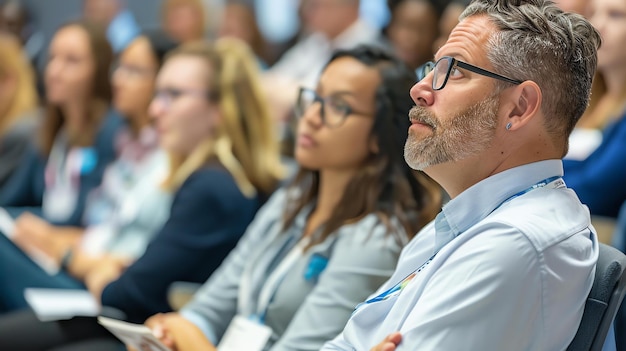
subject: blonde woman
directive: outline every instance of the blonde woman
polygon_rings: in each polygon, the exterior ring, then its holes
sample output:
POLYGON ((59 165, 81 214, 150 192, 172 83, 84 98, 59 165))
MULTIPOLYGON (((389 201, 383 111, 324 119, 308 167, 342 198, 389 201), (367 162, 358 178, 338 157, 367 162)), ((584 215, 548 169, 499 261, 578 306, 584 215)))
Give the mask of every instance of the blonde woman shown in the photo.
MULTIPOLYGON (((96 282, 86 279, 92 293, 101 296, 102 305, 116 308, 125 314, 128 321, 143 322, 149 315, 170 310, 166 297, 168 288, 173 281, 204 282, 219 265, 241 236, 257 210, 274 189, 282 174, 277 143, 264 99, 257 81, 257 66, 252 53, 244 44, 233 39, 222 39, 213 46, 203 43, 186 44, 170 53, 157 77, 155 96, 150 107, 150 113, 155 119, 161 145, 170 155, 171 162, 169 175, 162 186, 175 191, 169 219, 140 258, 127 268, 119 267, 99 275, 96 282)), ((8 314, 0 319, 0 349, 39 350, 65 350, 64 346, 92 350, 119 344, 93 320, 65 321, 40 323, 30 311, 8 314)))
POLYGON ((0 34, 0 77, 0 189, 5 184, 7 180, 20 163, 21 159, 25 152, 37 121, 37 96, 34 73, 17 39, 8 34, 0 34))

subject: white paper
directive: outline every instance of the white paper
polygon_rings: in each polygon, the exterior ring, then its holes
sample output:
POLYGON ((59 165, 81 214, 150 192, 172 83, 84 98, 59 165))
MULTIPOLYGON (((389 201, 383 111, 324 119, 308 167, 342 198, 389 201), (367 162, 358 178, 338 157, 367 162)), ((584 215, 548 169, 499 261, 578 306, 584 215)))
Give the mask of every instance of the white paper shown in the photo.
POLYGON ((235 316, 231 322, 220 342, 217 347, 218 351, 239 351, 243 350, 250 351, 259 351, 263 350, 269 339, 272 334, 272 330, 267 326, 245 318, 241 316, 235 316))
POLYGON ((101 310, 99 302, 86 290, 52 289, 26 288, 24 295, 26 300, 41 322, 70 319, 77 316, 97 316, 101 310))
POLYGON ((152 333, 151 329, 150 329, 144 325, 130 323, 118 320, 100 316, 97 321, 106 328, 126 345, 134 348, 139 351, 172 351, 160 342, 152 333))

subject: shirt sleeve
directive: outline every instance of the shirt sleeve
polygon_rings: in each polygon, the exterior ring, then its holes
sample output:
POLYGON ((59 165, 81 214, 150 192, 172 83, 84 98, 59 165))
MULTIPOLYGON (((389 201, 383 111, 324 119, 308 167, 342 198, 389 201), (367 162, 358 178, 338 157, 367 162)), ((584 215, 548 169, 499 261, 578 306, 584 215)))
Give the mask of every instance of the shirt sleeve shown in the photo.
POLYGON ((282 336, 270 350, 274 351, 319 350, 327 340, 332 339, 340 333, 357 305, 362 302, 390 277, 396 265, 401 249, 384 225, 377 221, 370 221, 366 226, 349 226, 342 228, 325 270, 321 274, 315 287, 308 295, 296 313, 282 336))

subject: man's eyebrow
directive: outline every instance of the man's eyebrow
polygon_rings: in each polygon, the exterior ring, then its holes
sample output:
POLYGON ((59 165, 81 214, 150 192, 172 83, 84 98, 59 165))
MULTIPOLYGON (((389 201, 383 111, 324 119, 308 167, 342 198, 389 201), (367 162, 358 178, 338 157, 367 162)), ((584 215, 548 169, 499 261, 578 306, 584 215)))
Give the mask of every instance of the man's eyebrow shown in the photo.
MULTIPOLYGON (((452 52, 439 56, 439 60, 442 57, 446 56, 448 57, 452 57, 458 60, 464 61, 465 60, 463 55, 457 52, 452 52)), ((433 58, 433 62, 435 62, 436 63, 438 59, 436 57, 439 52, 437 52, 433 58)))

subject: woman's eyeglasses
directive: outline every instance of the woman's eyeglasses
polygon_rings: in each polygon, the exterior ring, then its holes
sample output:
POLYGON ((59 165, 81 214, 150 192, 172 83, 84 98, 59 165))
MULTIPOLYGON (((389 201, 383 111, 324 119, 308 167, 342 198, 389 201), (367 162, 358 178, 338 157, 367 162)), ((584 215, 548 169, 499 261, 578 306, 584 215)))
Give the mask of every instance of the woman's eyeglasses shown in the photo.
POLYGON ((320 113, 323 124, 331 128, 340 126, 349 115, 353 115, 368 116, 372 114, 356 111, 342 99, 340 95, 330 95, 326 97, 321 97, 315 90, 301 87, 299 91, 297 102, 295 108, 296 116, 299 118, 303 117, 307 110, 317 103, 320 103, 320 113))

